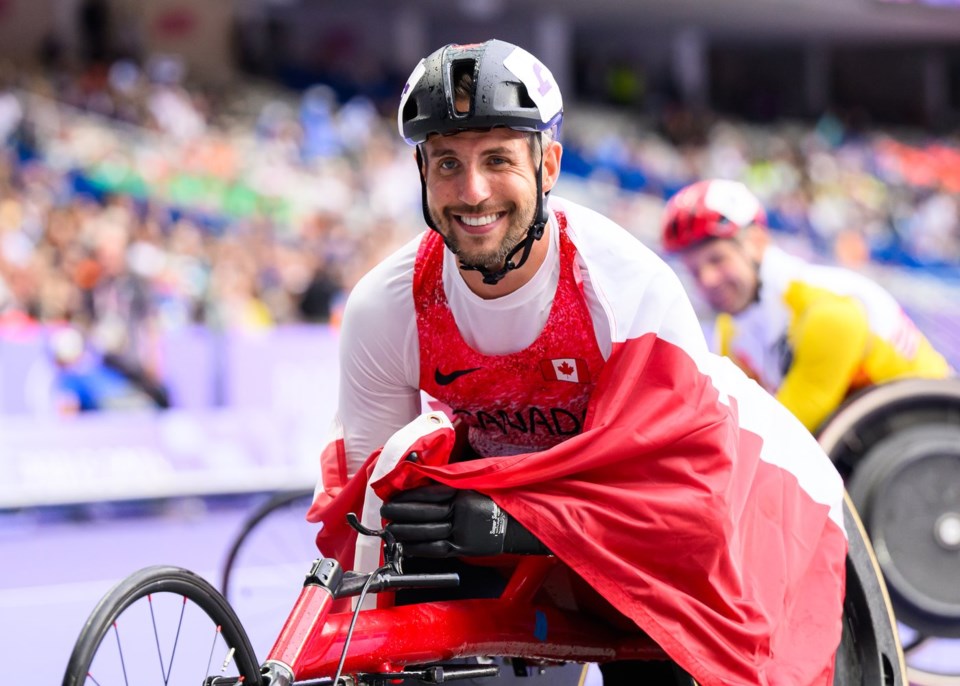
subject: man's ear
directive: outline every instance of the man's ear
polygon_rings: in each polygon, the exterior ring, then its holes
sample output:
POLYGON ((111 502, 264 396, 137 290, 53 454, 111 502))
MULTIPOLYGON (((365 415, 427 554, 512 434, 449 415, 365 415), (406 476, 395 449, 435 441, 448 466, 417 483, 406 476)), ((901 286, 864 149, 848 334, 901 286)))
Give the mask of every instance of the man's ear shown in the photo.
POLYGON ((553 188, 559 176, 562 156, 562 145, 557 141, 552 141, 543 152, 543 192, 549 192, 553 188))
POLYGON ((766 248, 769 244, 770 240, 768 230, 764 227, 754 224, 752 224, 741 231, 741 242, 751 259, 758 263, 761 261, 766 248))

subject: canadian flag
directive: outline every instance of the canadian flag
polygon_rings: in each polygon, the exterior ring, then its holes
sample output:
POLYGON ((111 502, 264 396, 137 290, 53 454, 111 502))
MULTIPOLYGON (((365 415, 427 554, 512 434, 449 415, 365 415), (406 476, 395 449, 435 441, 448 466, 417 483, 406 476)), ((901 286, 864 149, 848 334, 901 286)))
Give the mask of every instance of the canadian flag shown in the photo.
POLYGON ((589 369, 585 361, 577 358, 560 358, 556 359, 542 360, 540 364, 542 373, 545 379, 549 381, 557 380, 578 383, 586 383, 590 381, 589 369))

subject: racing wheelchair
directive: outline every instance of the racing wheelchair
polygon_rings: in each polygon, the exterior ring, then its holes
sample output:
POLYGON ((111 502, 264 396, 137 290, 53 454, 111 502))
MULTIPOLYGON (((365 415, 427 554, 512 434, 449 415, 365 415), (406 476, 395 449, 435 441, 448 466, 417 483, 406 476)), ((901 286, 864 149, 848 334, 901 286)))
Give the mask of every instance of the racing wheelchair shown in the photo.
MULTIPOLYGON (((874 386, 850 398, 819 430, 818 439, 839 469, 875 548, 900 628, 911 681, 923 685, 960 684, 960 584, 960 416, 960 380, 923 380, 911 379, 874 386)), ((273 624, 261 622, 267 615, 256 596, 283 599, 278 608, 293 602, 293 585, 287 581, 302 573, 298 565, 315 551, 312 530, 302 520, 313 496, 310 490, 279 494, 266 502, 249 516, 229 550, 220 588, 243 619, 260 653, 268 649, 274 637, 273 624)))
MULTIPOLYGON (((488 656, 510 657, 514 662, 541 665, 632 660, 667 660, 661 648, 642 632, 628 632, 597 617, 568 609, 569 570, 552 555, 522 557, 497 598, 444 600, 371 608, 364 602, 371 593, 396 593, 403 589, 456 587, 460 579, 453 573, 425 574, 403 573, 401 552, 384 532, 365 529, 354 517, 350 524, 363 535, 384 537, 385 565, 369 575, 343 571, 336 559, 315 559, 290 613, 262 664, 257 659, 244 627, 223 595, 203 578, 185 569, 150 566, 121 581, 102 598, 83 628, 68 663, 63 686, 147 683, 216 686, 318 686, 336 683, 375 686, 390 683, 432 683, 497 677, 501 666, 483 661, 488 656), (334 610, 335 599, 356 598, 355 609, 334 610), (451 663, 470 656, 482 659, 474 663, 451 663)), ((837 652, 835 684, 846 686, 906 686, 904 666, 892 614, 873 553, 853 507, 845 502, 845 522, 850 541, 841 644, 837 652)), ((677 669, 672 684, 686 686, 695 682, 677 669)))
POLYGON ((897 620, 906 628, 903 634, 911 682, 922 684, 960 684, 960 667, 955 653, 950 665, 929 656, 957 650, 960 637, 960 441, 960 378, 931 380, 909 379, 873 386, 850 398, 822 426, 816 437, 843 476, 849 494, 873 544, 897 620))

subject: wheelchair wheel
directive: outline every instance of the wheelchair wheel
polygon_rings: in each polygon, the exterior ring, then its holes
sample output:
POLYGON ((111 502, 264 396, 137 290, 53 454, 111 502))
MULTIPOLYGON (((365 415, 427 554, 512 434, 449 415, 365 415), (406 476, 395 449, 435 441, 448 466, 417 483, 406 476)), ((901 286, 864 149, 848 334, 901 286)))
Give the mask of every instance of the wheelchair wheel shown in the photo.
POLYGON ((900 628, 912 682, 919 684, 960 684, 960 603, 957 580, 960 569, 960 490, 956 486, 960 477, 960 379, 925 380, 911 379, 875 386, 850 399, 822 427, 817 437, 845 479, 852 501, 872 540, 900 628))
POLYGON ((261 682, 259 667, 252 647, 238 618, 224 598, 211 584, 190 571, 171 566, 154 566, 138 571, 115 585, 98 603, 81 631, 67 666, 63 686, 98 686, 102 684, 162 683, 171 686, 197 686, 210 676, 242 678, 244 684, 259 686, 261 682))
POLYGON ((920 424, 895 433, 874 446, 849 481, 849 492, 869 532, 900 621, 929 635, 960 637, 960 586, 957 576, 960 569, 960 426, 920 424))
POLYGON ((317 527, 304 519, 314 494, 310 489, 276 494, 255 509, 244 521, 228 550, 222 570, 220 589, 242 621, 258 654, 265 655, 272 645, 299 593, 311 561, 319 556, 315 541, 317 527))
POLYGON ((851 397, 822 424, 816 433, 816 437, 845 480, 849 478, 870 449, 880 441, 902 429, 924 423, 929 424, 960 425, 960 378, 944 379, 909 379, 885 383, 870 387, 851 397))
POLYGON ((836 668, 834 682, 836 686, 907 686, 906 669, 892 609, 876 558, 865 531, 849 498, 845 495, 844 508, 844 519, 849 541, 846 569, 846 592, 844 602, 841 642, 836 657, 836 668))

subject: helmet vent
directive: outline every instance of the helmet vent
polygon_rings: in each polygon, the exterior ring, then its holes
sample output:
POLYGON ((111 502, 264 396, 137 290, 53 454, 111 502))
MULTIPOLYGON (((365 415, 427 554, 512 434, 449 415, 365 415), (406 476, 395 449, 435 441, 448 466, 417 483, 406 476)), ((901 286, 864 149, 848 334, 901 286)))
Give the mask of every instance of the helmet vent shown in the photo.
POLYGON ((517 94, 518 104, 521 108, 536 108, 536 104, 529 95, 527 88, 523 85, 519 84, 516 90, 517 94))
POLYGON ((419 111, 417 100, 416 98, 409 98, 403 108, 401 117, 403 122, 407 122, 412 121, 417 118, 419 111))
POLYGON ((454 61, 451 68, 451 74, 453 89, 455 114, 460 115, 470 114, 473 109, 473 101, 476 87, 475 78, 476 60, 470 59, 454 61), (469 87, 469 95, 462 94, 461 89, 469 87))

